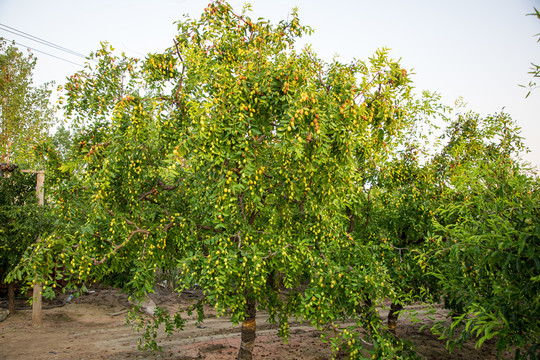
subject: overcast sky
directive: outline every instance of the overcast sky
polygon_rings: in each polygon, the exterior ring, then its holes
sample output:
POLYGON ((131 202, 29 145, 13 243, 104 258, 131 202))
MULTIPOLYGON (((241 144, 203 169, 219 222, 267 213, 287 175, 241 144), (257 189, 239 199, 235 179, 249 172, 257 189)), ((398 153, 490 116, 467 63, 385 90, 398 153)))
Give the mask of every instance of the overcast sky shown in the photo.
MULTIPOLYGON (((519 123, 531 153, 524 158, 540 166, 540 88, 525 99, 527 91, 518 85, 527 83, 532 79, 528 73, 531 61, 540 64, 540 45, 534 35, 540 33, 540 20, 525 14, 533 12, 534 7, 540 9, 540 0, 347 0, 320 1, 316 0, 255 0, 250 2, 253 7, 253 18, 264 17, 276 22, 287 17, 296 5, 299 9, 301 22, 314 28, 315 34, 302 41, 312 44, 313 50, 321 57, 328 60, 337 54, 343 62, 353 59, 367 59, 377 48, 390 47, 392 57, 402 59, 403 66, 415 73, 413 80, 418 89, 440 92, 446 104, 453 104, 458 97, 463 97, 469 109, 485 115, 505 110, 519 123)), ((98 48, 100 41, 107 41, 120 51, 132 56, 143 57, 145 53, 160 51, 172 45, 172 39, 177 30, 173 22, 182 18, 182 14, 199 15, 210 1, 190 0, 46 0, 0 0, 0 36, 82 65, 83 59, 16 35, 6 30, 8 26, 85 55, 98 48)), ((38 59, 34 79, 37 84, 52 80, 62 84, 65 78, 81 68, 77 65, 34 51, 38 59)), ((229 3, 239 11, 244 2, 233 0, 229 3)))

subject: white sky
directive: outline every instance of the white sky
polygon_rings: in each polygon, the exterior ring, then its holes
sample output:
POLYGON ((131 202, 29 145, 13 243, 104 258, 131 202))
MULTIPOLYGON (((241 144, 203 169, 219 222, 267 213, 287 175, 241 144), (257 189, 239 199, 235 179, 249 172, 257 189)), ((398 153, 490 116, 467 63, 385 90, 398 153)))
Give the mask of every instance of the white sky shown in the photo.
MULTIPOLYGON (((540 168, 540 87, 525 99, 527 91, 517 85, 527 83, 532 79, 528 73, 531 61, 540 64, 540 45, 534 35, 540 33, 540 20, 526 14, 532 12, 534 7, 540 9, 540 0, 331 0, 252 0, 253 11, 252 18, 264 17, 276 22, 287 17, 293 7, 298 5, 301 22, 314 28, 315 33, 305 40, 321 58, 329 60, 336 54, 345 62, 353 58, 366 59, 378 48, 389 47, 393 58, 401 58, 403 66, 414 71, 413 81, 418 89, 440 92, 446 104, 453 104, 458 97, 462 96, 470 109, 485 115, 505 110, 517 121, 531 151, 525 158, 540 168)), ((99 41, 108 41, 117 49, 129 55, 142 57, 146 52, 158 52, 170 46, 177 27, 172 23, 187 13, 197 18, 209 1, 193 0, 0 0, 0 23, 85 55, 99 48, 99 41)), ((54 80, 58 85, 80 68, 75 65, 32 51, 39 58, 33 80, 37 83, 54 80)), ((0 36, 81 64, 82 59, 23 38, 0 29, 0 36)), ((240 0, 230 0, 231 5, 239 12, 244 2, 240 0)))

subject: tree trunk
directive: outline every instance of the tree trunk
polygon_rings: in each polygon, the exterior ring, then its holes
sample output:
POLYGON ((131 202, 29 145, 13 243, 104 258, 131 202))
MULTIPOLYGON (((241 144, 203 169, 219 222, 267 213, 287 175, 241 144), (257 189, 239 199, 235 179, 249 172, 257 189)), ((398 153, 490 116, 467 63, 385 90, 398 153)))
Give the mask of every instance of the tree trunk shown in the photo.
POLYGON ((397 327, 398 313, 401 309, 402 311, 403 306, 399 304, 392 303, 390 309, 388 316, 388 326, 389 332, 396 336, 397 336, 396 329, 397 327))
POLYGON ((176 274, 174 270, 169 270, 168 275, 168 287, 171 292, 175 290, 175 282, 176 274))
POLYGON ((9 314, 11 315, 15 313, 15 288, 14 283, 9 283, 8 286, 8 306, 9 314))
POLYGON ((248 297, 247 302, 246 316, 242 322, 241 337, 241 341, 240 348, 237 359, 240 360, 251 360, 253 356, 252 351, 253 353, 254 344, 256 336, 256 302, 248 297))

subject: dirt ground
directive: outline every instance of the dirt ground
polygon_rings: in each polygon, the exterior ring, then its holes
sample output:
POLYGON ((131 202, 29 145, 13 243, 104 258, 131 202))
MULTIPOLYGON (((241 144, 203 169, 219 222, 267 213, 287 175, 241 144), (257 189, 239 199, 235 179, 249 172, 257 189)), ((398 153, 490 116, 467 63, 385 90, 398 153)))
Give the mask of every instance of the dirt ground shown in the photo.
MULTIPOLYGON (((196 326, 195 321, 188 321, 184 330, 167 338, 163 336, 158 337, 163 352, 157 353, 138 351, 137 344, 139 334, 126 324, 125 312, 130 306, 126 295, 113 288, 96 288, 64 305, 67 295, 61 295, 51 302, 45 302, 43 313, 43 326, 37 329, 31 325, 31 308, 18 311, 0 323, 0 359, 56 359, 60 360, 83 359, 124 359, 128 358, 147 359, 235 359, 240 341, 239 327, 233 327, 227 318, 216 318, 211 309, 206 309, 209 316, 202 324, 196 326)), ((277 328, 264 322, 267 317, 264 313, 257 313, 257 336, 254 352, 254 359, 292 360, 297 359, 318 360, 331 359, 332 355, 328 344, 323 343, 320 338, 321 333, 306 324, 292 323, 288 345, 284 344, 277 335, 277 328)), ((445 342, 432 335, 428 330, 419 331, 421 325, 432 322, 426 318, 415 324, 401 318, 398 324, 398 336, 414 342, 417 353, 428 359, 452 359, 469 360, 497 359, 493 342, 487 343, 480 349, 475 349, 474 343, 469 343, 449 355, 445 349, 445 342)), ((180 295, 162 290, 150 296, 155 304, 172 309, 192 303, 201 295, 198 291, 187 292, 180 295)), ((441 308, 435 317, 443 318, 447 315, 441 308)), ((5 303, 0 302, 0 307, 5 307, 5 303)))

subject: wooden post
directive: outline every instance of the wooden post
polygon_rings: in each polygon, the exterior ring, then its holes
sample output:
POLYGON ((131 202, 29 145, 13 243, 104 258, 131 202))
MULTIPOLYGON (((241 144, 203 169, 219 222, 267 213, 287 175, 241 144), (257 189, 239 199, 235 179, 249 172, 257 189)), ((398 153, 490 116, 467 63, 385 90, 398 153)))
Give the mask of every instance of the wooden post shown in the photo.
MULTIPOLYGON (((32 315, 32 323, 34 327, 42 327, 42 284, 36 282, 33 287, 33 292, 32 315)), ((43 207, 44 203, 44 191, 43 187, 44 181, 44 171, 36 171, 37 176, 36 187, 36 192, 38 199, 38 205, 43 207)))
MULTIPOLYGON (((32 315, 32 322, 33 326, 37 327, 41 327, 42 323, 42 284, 35 281, 33 288, 32 315)), ((21 172, 30 173, 34 173, 37 175, 36 186, 36 194, 38 198, 38 205, 43 207, 44 203, 44 191, 43 187, 44 181, 44 171, 26 170, 21 170, 21 172)))
POLYGON ((36 193, 38 198, 38 205, 43 207, 44 203, 44 191, 43 187, 44 181, 44 171, 36 171, 37 177, 36 189, 36 193))
POLYGON ((42 287, 41 283, 40 283, 33 285, 33 291, 32 314, 32 325, 35 327, 41 327, 42 325, 42 297, 41 290, 42 292, 42 287))
POLYGON ((14 283, 9 283, 8 286, 8 310, 10 315, 14 314, 16 309, 15 306, 15 288, 14 283))

